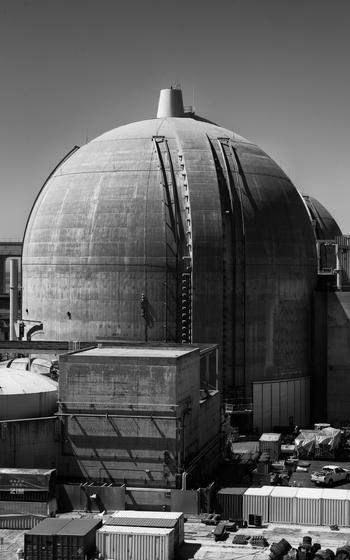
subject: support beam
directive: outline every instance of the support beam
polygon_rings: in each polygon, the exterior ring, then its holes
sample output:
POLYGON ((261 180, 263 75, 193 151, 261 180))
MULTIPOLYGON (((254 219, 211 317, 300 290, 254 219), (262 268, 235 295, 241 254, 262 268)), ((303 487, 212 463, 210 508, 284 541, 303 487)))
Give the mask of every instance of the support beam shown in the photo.
POLYGON ((9 340, 17 340, 17 337, 15 329, 15 324, 18 318, 18 260, 12 257, 9 262, 10 262, 10 285, 9 289, 10 293, 10 313, 9 336, 9 340))
POLYGON ((0 256, 0 294, 4 294, 6 291, 6 263, 7 257, 5 256, 0 256))

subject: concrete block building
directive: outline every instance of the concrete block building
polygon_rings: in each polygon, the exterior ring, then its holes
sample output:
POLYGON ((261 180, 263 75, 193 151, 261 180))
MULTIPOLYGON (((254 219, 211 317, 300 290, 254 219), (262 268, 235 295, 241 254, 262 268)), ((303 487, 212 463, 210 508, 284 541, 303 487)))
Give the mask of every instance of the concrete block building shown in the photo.
MULTIPOLYGON (((219 458, 220 404, 219 392, 216 387, 209 388, 205 375, 209 370, 204 365, 218 361, 206 359, 206 354, 216 354, 217 346, 209 345, 203 348, 178 345, 172 346, 123 345, 111 347, 102 346, 60 356, 59 413, 62 424, 62 445, 59 472, 61 476, 127 484, 133 486, 186 488, 188 477, 204 480, 212 475, 219 458)), ((214 370, 212 378, 218 374, 214 370)))

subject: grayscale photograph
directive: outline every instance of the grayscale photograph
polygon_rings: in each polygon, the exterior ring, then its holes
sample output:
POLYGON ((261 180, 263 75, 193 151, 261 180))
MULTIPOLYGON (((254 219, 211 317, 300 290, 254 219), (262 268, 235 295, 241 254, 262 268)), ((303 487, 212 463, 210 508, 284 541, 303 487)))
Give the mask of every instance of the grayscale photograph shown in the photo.
POLYGON ((350 194, 348 164, 350 157, 350 0, 0 0, 0 186, 2 198, 0 228, 0 560, 350 560, 350 194))

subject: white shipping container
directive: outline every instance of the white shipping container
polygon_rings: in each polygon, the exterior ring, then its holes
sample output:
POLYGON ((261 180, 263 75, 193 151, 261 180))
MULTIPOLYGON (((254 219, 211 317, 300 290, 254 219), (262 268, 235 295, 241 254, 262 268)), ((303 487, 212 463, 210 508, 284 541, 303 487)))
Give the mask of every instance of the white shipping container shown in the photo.
POLYGON ((175 547, 174 536, 174 529, 128 527, 110 526, 105 525, 96 532, 96 544, 98 552, 102 553, 105 558, 109 560, 173 560, 175 547))
POLYGON ((281 446, 281 433, 263 433, 259 440, 259 452, 268 452, 272 461, 278 460, 280 454, 281 446))
POLYGON ((149 519, 153 518, 158 519, 156 518, 173 519, 178 519, 184 516, 182 512, 164 511, 149 511, 127 510, 116 510, 112 515, 112 517, 123 517, 125 518, 130 517, 134 518, 135 517, 145 518, 149 519))
POLYGON ((265 523, 269 521, 269 497, 273 489, 273 486, 265 486, 261 487, 255 488, 250 488, 244 493, 243 498, 243 519, 248 521, 250 514, 259 515, 263 516, 261 521, 265 523))
POLYGON ((146 519, 150 520, 150 527, 151 525, 151 520, 160 518, 165 519, 176 520, 176 545, 181 545, 184 541, 184 516, 183 512, 154 511, 121 510, 116 510, 112 515, 112 517, 121 518, 137 518, 146 519))
POLYGON ((350 524, 350 491, 342 489, 332 490, 334 489, 324 489, 322 494, 321 505, 321 521, 322 525, 332 525, 336 524, 342 527, 348 527, 350 524))
POLYGON ((321 525, 321 501, 323 490, 316 488, 299 488, 296 497, 296 519, 294 523, 306 525, 321 525))
POLYGON ((278 486, 274 487, 270 495, 269 504, 269 521, 275 523, 295 523, 296 515, 296 507, 295 498, 299 488, 278 486))

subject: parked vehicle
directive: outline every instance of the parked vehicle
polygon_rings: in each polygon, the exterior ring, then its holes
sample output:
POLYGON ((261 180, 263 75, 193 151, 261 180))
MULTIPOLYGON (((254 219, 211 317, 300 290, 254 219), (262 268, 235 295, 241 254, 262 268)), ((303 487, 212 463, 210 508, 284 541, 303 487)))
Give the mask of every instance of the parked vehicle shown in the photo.
POLYGON ((322 484, 326 485, 330 487, 335 483, 341 482, 343 481, 350 482, 350 471, 341 467, 337 465, 327 465, 323 467, 321 471, 315 471, 311 473, 311 481, 317 484, 322 484))

